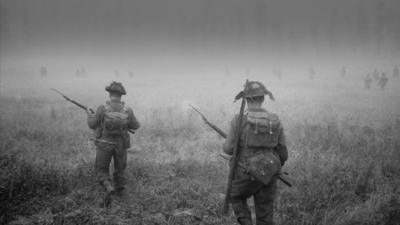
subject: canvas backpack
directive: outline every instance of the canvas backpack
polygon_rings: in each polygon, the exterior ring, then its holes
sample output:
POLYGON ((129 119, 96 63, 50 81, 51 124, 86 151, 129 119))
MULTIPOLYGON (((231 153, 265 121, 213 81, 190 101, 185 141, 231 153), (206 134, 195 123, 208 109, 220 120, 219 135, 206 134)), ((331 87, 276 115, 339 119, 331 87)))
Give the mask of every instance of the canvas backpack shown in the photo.
POLYGON ((260 182, 267 184, 272 181, 275 175, 279 173, 281 167, 279 158, 276 154, 273 149, 278 145, 280 132, 280 122, 277 115, 263 111, 261 112, 248 112, 243 133, 245 140, 245 147, 248 152, 246 159, 247 171, 251 174, 255 175, 260 182))
POLYGON ((248 112, 247 117, 246 124, 244 130, 244 135, 246 135, 247 142, 247 146, 251 148, 253 147, 258 148, 273 148, 277 146, 279 141, 280 129, 281 124, 279 119, 277 115, 263 111, 259 112, 248 112))
POLYGON ((116 135, 121 134, 127 131, 128 127, 128 116, 127 109, 124 105, 120 111, 114 111, 110 105, 106 104, 103 121, 102 123, 103 133, 110 135, 116 135))

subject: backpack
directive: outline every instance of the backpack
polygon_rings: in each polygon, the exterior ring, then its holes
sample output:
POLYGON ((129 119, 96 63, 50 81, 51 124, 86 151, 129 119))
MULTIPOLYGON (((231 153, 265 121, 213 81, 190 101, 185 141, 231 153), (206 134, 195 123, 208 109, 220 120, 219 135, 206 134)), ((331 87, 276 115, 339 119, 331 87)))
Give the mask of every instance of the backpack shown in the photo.
POLYGON ((281 124, 277 115, 262 111, 264 112, 248 112, 245 126, 242 134, 245 136, 245 148, 249 150, 247 157, 246 156, 247 171, 255 177, 256 179, 264 184, 268 184, 272 181, 276 174, 278 174, 281 168, 280 161, 273 148, 277 146, 279 141, 280 129, 281 124))
POLYGON ((108 135, 117 135, 122 134, 127 131, 128 127, 128 116, 127 109, 124 105, 123 108, 119 111, 114 111, 110 105, 106 104, 103 120, 102 125, 103 133, 107 134, 108 135))
POLYGON ((248 112, 246 124, 244 130, 244 135, 246 135, 247 142, 247 146, 251 148, 255 147, 256 148, 273 148, 277 146, 279 141, 280 129, 281 126, 280 121, 277 115, 263 111, 264 112, 248 112))

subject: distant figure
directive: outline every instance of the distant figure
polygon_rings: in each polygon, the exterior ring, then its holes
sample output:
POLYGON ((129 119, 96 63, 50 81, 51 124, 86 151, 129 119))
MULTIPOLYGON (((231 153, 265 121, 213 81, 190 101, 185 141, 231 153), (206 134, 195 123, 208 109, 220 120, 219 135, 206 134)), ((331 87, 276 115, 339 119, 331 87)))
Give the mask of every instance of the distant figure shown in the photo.
POLYGON ((128 74, 129 78, 133 79, 132 78, 134 77, 134 73, 131 71, 129 71, 128 74))
POLYGON ((48 67, 42 66, 40 68, 40 73, 42 77, 46 77, 48 73, 47 68, 48 67))
POLYGON ((75 73, 76 77, 81 77, 81 73, 79 69, 77 69, 75 73))
POLYGON ((399 69, 397 65, 396 65, 393 70, 393 76, 394 78, 398 78, 400 75, 399 69))
POLYGON ((374 81, 378 81, 380 78, 379 71, 375 68, 373 74, 373 78, 376 80, 374 81))
POLYGON ((346 76, 347 70, 346 72, 346 67, 342 67, 341 71, 341 75, 342 77, 346 76))
POLYGON ((380 78, 378 83, 382 90, 384 89, 388 81, 388 78, 387 78, 385 73, 382 73, 382 76, 380 78))
POLYGON ((368 73, 364 79, 365 85, 365 89, 370 89, 372 81, 371 75, 369 74, 368 73))
POLYGON ((313 67, 310 67, 309 70, 309 77, 310 79, 314 79, 316 73, 313 67))

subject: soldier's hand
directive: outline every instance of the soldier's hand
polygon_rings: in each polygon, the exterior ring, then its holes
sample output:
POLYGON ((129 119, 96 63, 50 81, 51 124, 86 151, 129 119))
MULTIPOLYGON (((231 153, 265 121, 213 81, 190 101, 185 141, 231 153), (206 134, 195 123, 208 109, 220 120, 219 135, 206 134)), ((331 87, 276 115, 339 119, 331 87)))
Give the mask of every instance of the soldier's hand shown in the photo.
POLYGON ((93 109, 94 108, 88 107, 86 111, 89 116, 93 116, 95 113, 93 109))

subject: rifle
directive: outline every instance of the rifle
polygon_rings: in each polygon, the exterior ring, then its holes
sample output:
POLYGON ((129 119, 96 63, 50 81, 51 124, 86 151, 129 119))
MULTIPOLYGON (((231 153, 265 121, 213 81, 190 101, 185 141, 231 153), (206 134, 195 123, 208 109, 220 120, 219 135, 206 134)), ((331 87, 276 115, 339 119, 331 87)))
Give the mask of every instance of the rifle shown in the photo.
MULTIPOLYGON (((206 123, 208 125, 222 137, 225 139, 226 139, 227 135, 219 128, 215 125, 208 121, 204 115, 198 110, 191 105, 190 105, 193 109, 201 115, 203 119, 206 123)), ((278 173, 277 178, 289 187, 293 186, 281 175, 283 174, 279 174, 278 173)), ((230 158, 228 158, 224 155, 222 155, 220 154, 221 157, 227 160, 230 160, 230 158)), ((245 169, 246 169, 245 165, 241 164, 239 164, 239 166, 245 169)), ((255 175, 249 174, 252 176, 257 180, 258 180, 261 182, 263 181, 253 176, 255 175)))
MULTIPOLYGON (((81 104, 69 98, 57 90, 53 88, 51 88, 49 89, 57 93, 63 97, 63 98, 72 103, 76 105, 82 109, 84 109, 86 112, 88 109, 88 107, 81 104)), ((93 113, 95 112, 91 109, 90 108, 91 113, 93 113)))
POLYGON ((226 134, 219 128, 207 120, 207 119, 204 114, 203 114, 193 106, 190 103, 189 106, 201 116, 204 122, 208 125, 221 136, 224 138, 226 138, 226 134))
MULTIPOLYGON (((245 98, 241 96, 242 100, 239 115, 237 122, 237 128, 235 132, 234 141, 234 145, 232 157, 232 163, 229 171, 227 187, 226 188, 224 204, 223 209, 223 214, 227 216, 229 209, 229 205, 232 188, 232 181, 234 177, 234 173, 236 169, 238 162, 239 157, 237 157, 238 155, 240 139, 241 132, 244 110, 246 103, 245 98)), ((248 80, 246 80, 245 89, 244 91, 246 91, 248 84, 248 80)), ((237 99, 239 98, 235 98, 235 102, 237 99)))
MULTIPOLYGON (((71 99, 66 96, 57 90, 53 88, 51 88, 49 89, 59 94, 60 95, 66 100, 74 104, 80 108, 86 111, 89 109, 91 113, 96 113, 91 109, 90 109, 86 106, 79 103, 78 102, 71 99)), ((134 134, 135 132, 133 130, 129 129, 128 128, 128 132, 134 134)))

